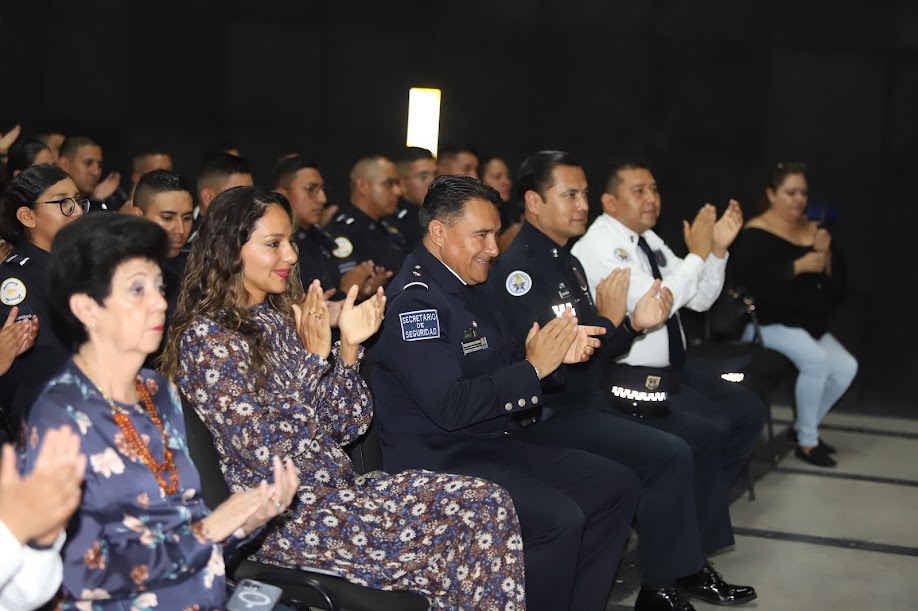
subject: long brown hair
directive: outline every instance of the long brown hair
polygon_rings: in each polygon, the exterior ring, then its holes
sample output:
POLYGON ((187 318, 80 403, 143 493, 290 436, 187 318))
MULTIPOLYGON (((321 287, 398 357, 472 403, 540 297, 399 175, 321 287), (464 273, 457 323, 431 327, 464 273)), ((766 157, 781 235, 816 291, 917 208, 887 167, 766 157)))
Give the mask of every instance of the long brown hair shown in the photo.
MULTIPOLYGON (((171 322, 166 348, 157 361, 158 368, 164 376, 175 382, 178 370, 181 339, 199 316, 206 316, 232 331, 239 333, 251 346, 252 366, 258 378, 264 378, 264 363, 269 339, 253 321, 248 305, 248 295, 243 284, 243 262, 241 256, 242 247, 249 241, 257 223, 272 205, 279 205, 292 218, 292 210, 286 198, 278 193, 265 191, 254 187, 237 187, 219 194, 209 207, 193 244, 186 267, 176 312, 171 322)), ((268 294, 267 303, 293 322, 292 303, 302 298, 303 291, 298 263, 291 270, 286 291, 279 294, 268 294)))

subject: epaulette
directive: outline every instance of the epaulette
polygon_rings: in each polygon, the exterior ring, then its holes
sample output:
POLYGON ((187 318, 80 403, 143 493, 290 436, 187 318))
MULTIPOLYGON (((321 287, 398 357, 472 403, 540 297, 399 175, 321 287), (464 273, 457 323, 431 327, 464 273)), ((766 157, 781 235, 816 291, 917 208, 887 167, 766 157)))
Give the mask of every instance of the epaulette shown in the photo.
POLYGON ((403 290, 410 288, 422 288, 429 291, 429 287, 427 283, 423 281, 425 278, 424 270, 420 264, 416 264, 411 271, 411 279, 403 286, 403 290))
POLYGON ((24 268, 28 266, 30 261, 31 261, 31 257, 27 256, 23 256, 17 253, 12 253, 4 260, 3 265, 15 265, 24 268))

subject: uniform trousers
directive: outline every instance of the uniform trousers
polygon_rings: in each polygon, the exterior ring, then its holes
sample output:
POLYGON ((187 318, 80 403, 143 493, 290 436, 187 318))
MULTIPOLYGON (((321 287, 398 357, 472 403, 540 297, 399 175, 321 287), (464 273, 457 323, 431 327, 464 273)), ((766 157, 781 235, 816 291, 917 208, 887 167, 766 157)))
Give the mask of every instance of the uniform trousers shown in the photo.
POLYGON ((723 452, 723 470, 727 489, 731 486, 748 462, 758 442, 766 420, 766 406, 759 397, 742 385, 721 379, 719 372, 713 373, 709 363, 699 360, 688 359, 681 372, 682 384, 680 391, 670 396, 670 403, 673 409, 683 410, 704 418, 727 436, 723 452))
POLYGON ((481 477, 504 487, 512 497, 523 533, 527 608, 531 611, 601 611, 605 608, 638 500, 640 486, 637 477, 627 468, 610 460, 582 451, 522 441, 509 434, 489 441, 450 444, 450 460, 437 466, 438 471, 481 477))
POLYGON ((623 464, 633 470, 641 480, 641 496, 636 513, 640 539, 639 549, 642 579, 645 586, 660 587, 702 569, 705 554, 733 544, 733 538, 720 462, 723 444, 705 420, 689 415, 678 414, 652 420, 670 429, 666 431, 647 420, 641 420, 611 407, 604 393, 583 393, 550 400, 552 416, 514 433, 532 441, 551 442, 588 451, 623 464))

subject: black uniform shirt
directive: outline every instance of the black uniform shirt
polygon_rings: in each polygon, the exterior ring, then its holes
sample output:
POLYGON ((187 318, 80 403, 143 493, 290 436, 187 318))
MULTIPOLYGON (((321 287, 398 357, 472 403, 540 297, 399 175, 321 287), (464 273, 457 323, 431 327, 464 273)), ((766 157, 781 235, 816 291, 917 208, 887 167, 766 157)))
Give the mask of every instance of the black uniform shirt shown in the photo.
POLYGON ((340 274, 344 274, 361 262, 370 260, 394 273, 399 270, 407 253, 404 236, 396 229, 388 225, 385 220, 377 222, 351 204, 341 206, 341 211, 327 228, 335 242, 335 248, 332 253, 336 260, 340 274))
POLYGON ((421 241, 421 231, 419 217, 419 208, 404 199, 399 199, 399 209, 392 215, 384 219, 386 223, 397 229, 404 237, 406 244, 406 251, 410 253, 421 241))
POLYGON ((33 347, 15 359, 12 367, 0 380, 0 403, 12 408, 13 425, 26 416, 27 411, 46 383, 69 358, 69 353, 52 329, 49 311, 47 269, 50 257, 49 253, 23 239, 0 266, 0 325, 4 323, 12 307, 19 306, 19 317, 30 313, 39 317, 40 330, 33 347))
POLYGON ((324 230, 316 225, 308 229, 298 229, 294 237, 298 250, 300 273, 304 289, 316 279, 320 280, 324 292, 333 288, 337 291, 331 298, 333 300, 344 300, 345 294, 340 287, 341 277, 336 260, 332 254, 336 247, 335 240, 324 230))
POLYGON ((385 320, 376 344, 370 351, 373 364, 372 379, 378 425, 387 469, 423 465, 430 469, 450 462, 450 452, 462 452, 462 441, 475 441, 502 435, 512 414, 539 404, 542 395, 538 378, 533 367, 525 361, 522 346, 511 338, 495 308, 480 285, 467 286, 421 244, 408 256, 401 271, 390 283, 385 320))
POLYGON ((603 326, 607 332, 600 337, 603 345, 588 362, 567 366, 567 383, 552 393, 546 393, 546 403, 550 405, 556 399, 565 394, 594 391, 602 388, 605 370, 612 360, 628 351, 634 336, 623 328, 615 326, 610 320, 599 315, 589 291, 584 271, 578 259, 531 224, 525 222, 509 248, 501 254, 490 272, 488 281, 485 285, 507 323, 512 335, 520 341, 524 341, 533 323, 538 322, 542 327, 553 318, 562 315, 567 306, 571 306, 580 325, 603 326))

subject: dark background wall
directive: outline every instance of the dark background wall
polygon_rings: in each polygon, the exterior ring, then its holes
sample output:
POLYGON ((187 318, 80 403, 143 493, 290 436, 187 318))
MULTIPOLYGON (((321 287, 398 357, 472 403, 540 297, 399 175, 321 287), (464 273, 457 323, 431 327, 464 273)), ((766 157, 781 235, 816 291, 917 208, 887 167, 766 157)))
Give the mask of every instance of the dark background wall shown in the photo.
POLYGON ((153 143, 173 152, 179 172, 193 177, 204 152, 226 139, 238 145, 264 181, 273 155, 290 150, 305 151, 321 162, 333 202, 347 198, 346 170, 357 153, 403 147, 409 86, 436 86, 443 90, 441 142, 470 143, 484 153, 500 154, 515 167, 527 153, 543 148, 565 148, 581 158, 592 186, 596 208, 610 159, 631 153, 650 160, 665 196, 662 233, 678 246, 678 224, 707 200, 721 205, 736 196, 751 217, 769 169, 779 160, 807 162, 812 201, 831 205, 837 213, 836 244, 849 261, 850 297, 833 324, 836 332, 861 360, 861 373, 849 399, 864 405, 910 407, 917 374, 914 265, 918 147, 918 3, 910 0, 709 0, 700 3, 671 0, 498 0, 378 2, 373 0, 225 2, 110 0, 87 2, 32 0, 3 6, 0 22, 4 82, 0 99, 0 131, 20 121, 28 134, 48 125, 93 136, 103 145, 107 165, 128 175, 131 152, 153 143))

